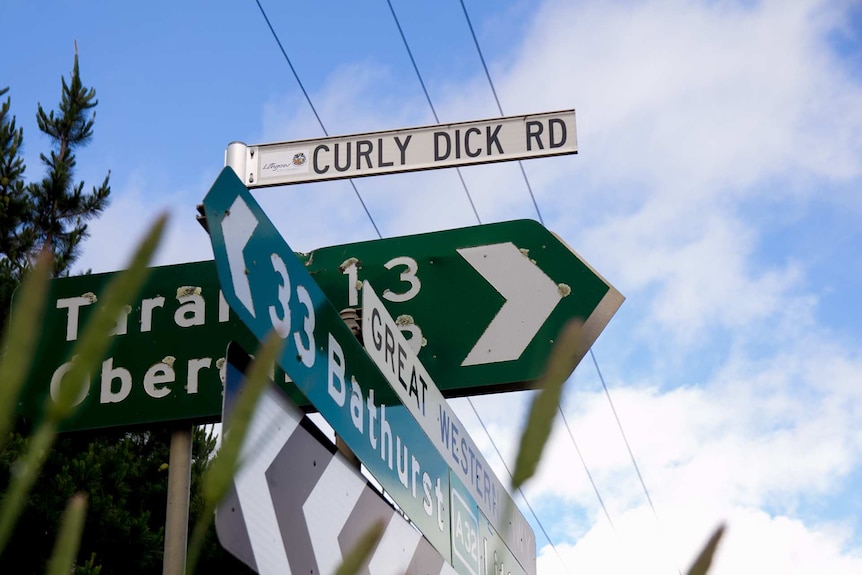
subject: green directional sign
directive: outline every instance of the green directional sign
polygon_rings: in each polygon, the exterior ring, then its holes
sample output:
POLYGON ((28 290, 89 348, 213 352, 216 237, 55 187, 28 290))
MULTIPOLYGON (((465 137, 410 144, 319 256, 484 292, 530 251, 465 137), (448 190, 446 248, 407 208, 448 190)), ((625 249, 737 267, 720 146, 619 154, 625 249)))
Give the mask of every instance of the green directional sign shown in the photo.
MULTIPOLYGON (((258 341, 229 308, 221 294, 214 262, 206 261, 152 268, 138 298, 129 302, 114 328, 110 350, 97 371, 91 374, 90 384, 73 415, 62 423, 63 430, 121 427, 176 421, 207 423, 220 421, 224 348, 231 339, 253 351, 258 341)), ((34 365, 19 401, 18 414, 30 421, 37 420, 65 380, 72 349, 115 273, 102 273, 55 279, 50 282, 45 314, 37 350, 38 361, 34 365)), ((294 388, 292 398, 302 405, 308 402, 294 388)), ((284 381, 284 374, 279 369, 275 380, 284 381)))
MULTIPOLYGON (((622 302, 622 296, 559 239, 535 221, 520 220, 322 248, 300 256, 313 278, 337 309, 361 306, 361 280, 368 280, 380 291, 381 300, 418 351, 421 360, 445 397, 527 388, 539 377, 552 342, 565 321, 572 317, 582 318, 593 341, 622 302)), ((62 426, 67 430, 135 425, 183 420, 201 423, 219 421, 222 385, 218 375, 226 342, 234 339, 252 350, 257 341, 221 298, 214 261, 153 267, 140 296, 119 319, 111 352, 95 374, 76 414, 62 426)), ((31 420, 38 417, 52 393, 62 382, 75 341, 114 272, 52 279, 38 352, 39 361, 34 367, 19 403, 19 413, 31 420)), ((308 401, 294 390, 290 396, 300 405, 309 407, 308 401)))
POLYGON ((541 376, 554 341, 564 324, 573 317, 583 319, 587 342, 591 346, 625 298, 560 239, 534 220, 521 220, 321 248, 305 255, 306 268, 337 308, 360 307, 362 281, 368 280, 381 296, 384 304, 418 351, 420 360, 447 397, 488 392, 525 389, 541 376))
POLYGON ((259 341, 274 331, 283 339, 283 349, 277 361, 303 393, 392 498, 443 556, 451 561, 449 498, 449 467, 408 410, 402 405, 384 376, 368 356, 357 339, 242 183, 230 168, 225 168, 208 193, 203 204, 221 286, 228 304, 259 341))

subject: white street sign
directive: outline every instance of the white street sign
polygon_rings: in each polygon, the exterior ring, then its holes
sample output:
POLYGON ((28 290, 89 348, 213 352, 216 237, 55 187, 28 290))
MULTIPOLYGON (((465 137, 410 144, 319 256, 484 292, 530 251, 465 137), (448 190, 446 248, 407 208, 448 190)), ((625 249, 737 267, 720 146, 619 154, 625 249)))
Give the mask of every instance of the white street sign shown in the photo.
MULTIPOLYGON (((416 353, 369 283, 365 281, 362 286, 362 338, 366 350, 449 466, 451 472, 466 488, 486 518, 500 534, 504 542, 527 574, 536 574, 536 547, 534 533, 483 455, 418 358, 416 353)), ((520 259, 526 259, 516 250, 520 259)))
POLYGON ((226 164, 232 166, 248 188, 367 176, 543 157, 577 153, 575 110, 571 110, 410 128, 350 135, 247 146, 239 142, 231 143, 226 152, 226 164))

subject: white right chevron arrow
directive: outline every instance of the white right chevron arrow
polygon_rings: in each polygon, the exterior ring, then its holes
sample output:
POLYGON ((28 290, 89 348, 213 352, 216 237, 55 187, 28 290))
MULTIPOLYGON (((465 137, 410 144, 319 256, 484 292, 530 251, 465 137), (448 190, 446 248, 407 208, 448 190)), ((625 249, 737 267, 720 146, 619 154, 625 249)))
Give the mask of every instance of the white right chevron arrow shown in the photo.
POLYGON ((457 249, 458 253, 488 281, 506 300, 504 304, 461 364, 465 366, 509 361, 518 359, 543 325, 562 297, 558 286, 534 263, 511 242, 457 249))

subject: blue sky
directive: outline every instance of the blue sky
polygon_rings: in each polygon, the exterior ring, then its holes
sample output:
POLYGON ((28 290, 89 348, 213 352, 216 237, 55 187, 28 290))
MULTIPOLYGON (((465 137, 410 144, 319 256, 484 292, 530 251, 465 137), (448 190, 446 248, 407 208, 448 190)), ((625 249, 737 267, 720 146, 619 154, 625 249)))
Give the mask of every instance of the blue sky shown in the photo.
MULTIPOLYGON (((563 426, 557 425, 539 474, 525 490, 556 549, 537 531, 539 573, 673 573, 686 566, 719 521, 729 525, 714 573, 862 573, 862 504, 857 491, 862 470, 862 232, 862 10, 856 2, 834 0, 605 2, 464 0, 506 115, 576 108, 579 155, 527 161, 524 165, 548 228, 555 232, 628 298, 593 348, 656 509, 647 502, 590 358, 577 369, 564 397, 567 419, 613 523, 609 525, 563 426)), ((5 2, 0 5, 1 86, 10 85, 13 111, 24 130, 29 178, 41 176, 38 156, 49 144, 34 125, 36 103, 56 107, 61 77, 69 73, 77 40, 83 81, 96 88, 99 100, 94 140, 78 157, 78 176, 92 186, 111 169, 112 205, 92 226, 79 269, 119 270, 136 240, 159 211, 171 211, 170 228, 156 264, 210 259, 210 242, 195 221, 195 209, 223 165, 223 149, 234 139, 251 144, 324 135, 255 2, 5 2)), ((386 2, 262 3, 329 134, 335 135, 436 123, 386 2)), ((461 8, 456 0, 422 3, 391 1, 441 122, 495 117, 499 114, 461 8)), ((357 188, 385 237, 477 224, 453 169, 356 180, 357 188)), ((254 194, 295 250, 377 238, 348 181, 263 189, 254 194)), ((464 168, 464 177, 483 223, 537 216, 516 164, 464 168)), ((518 442, 510 417, 526 412, 528 393, 478 397, 473 403, 509 461, 518 442)), ((499 461, 468 404, 455 403, 490 462, 499 461)))

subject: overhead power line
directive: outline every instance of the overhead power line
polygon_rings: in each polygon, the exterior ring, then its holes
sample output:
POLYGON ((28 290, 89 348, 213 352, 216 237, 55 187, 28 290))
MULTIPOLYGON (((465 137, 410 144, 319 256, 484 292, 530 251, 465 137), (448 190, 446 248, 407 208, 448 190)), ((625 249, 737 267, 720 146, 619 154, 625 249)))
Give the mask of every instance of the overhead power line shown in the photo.
MULTIPOLYGON (((259 0, 255 0, 260 12, 266 23, 282 54, 314 115, 323 131, 324 135, 330 136, 312 101, 276 32, 259 0)), ((378 237, 382 238, 381 232, 359 192, 353 180, 348 180, 364 210, 378 237)))
MULTIPOLYGON (((435 120, 439 124, 440 120, 414 57, 393 6, 390 0, 386 0, 403 44, 407 52, 416 75, 435 120)), ((537 514, 536 514, 522 490, 518 488, 519 492, 546 539, 553 549, 564 568, 568 571, 568 567, 565 564, 554 543, 549 536, 537 514)), ((468 401, 481 425, 485 431, 511 479, 512 476, 505 461, 489 433, 481 417, 473 404, 472 400, 468 396, 468 401)), ((474 215, 478 223, 482 222, 460 169, 456 168, 460 180, 465 193, 473 210, 474 215)))
MULTIPOLYGON (((392 16, 409 57, 416 75, 421 86, 427 102, 431 110, 436 123, 440 124, 440 121, 423 79, 420 73, 411 49, 392 5, 391 0, 386 0, 392 16)), ((481 224, 482 222, 474 203, 473 199, 468 189, 460 168, 456 167, 456 171, 469 202, 477 222, 481 224)))
MULTIPOLYGON (((459 0, 475 46, 480 59, 481 63, 495 100, 500 117, 505 116, 495 87, 474 29, 470 18, 463 0, 459 0)), ((544 221, 522 161, 518 159, 518 164, 523 178, 529 192, 533 205, 539 220, 544 226, 544 221)))
MULTIPOLYGON (((282 55, 324 134, 329 137, 329 133, 260 1, 255 0, 259 10, 267 25, 282 55)), ((387 0, 389 8, 416 75, 436 122, 440 124, 440 120, 391 1, 387 0)), ((459 0, 473 40, 500 114, 504 115, 497 92, 463 0, 459 0)), ((612 528, 613 523, 578 447, 564 414, 559 409, 573 444, 584 467, 597 497, 612 528)), ((653 512, 657 516, 655 509, 627 439, 624 433, 617 413, 611 402, 613 412, 640 481, 653 512)), ((519 491, 546 539, 557 555, 561 563, 565 564, 556 547, 521 489, 519 491)), ((522 162, 519 159, 518 164, 539 220, 544 226, 544 220, 522 162)), ((379 228, 352 179, 348 179, 378 237, 383 238, 379 228)), ((478 224, 482 222, 460 169, 455 168, 478 224)), ((492 445, 500 458, 507 472, 511 476, 507 465, 471 400, 467 399, 481 425, 488 435, 492 445)), ((599 373, 607 398, 611 401, 609 392, 600 371, 599 373)), ((590 352, 597 370, 598 364, 591 348, 590 352)))

